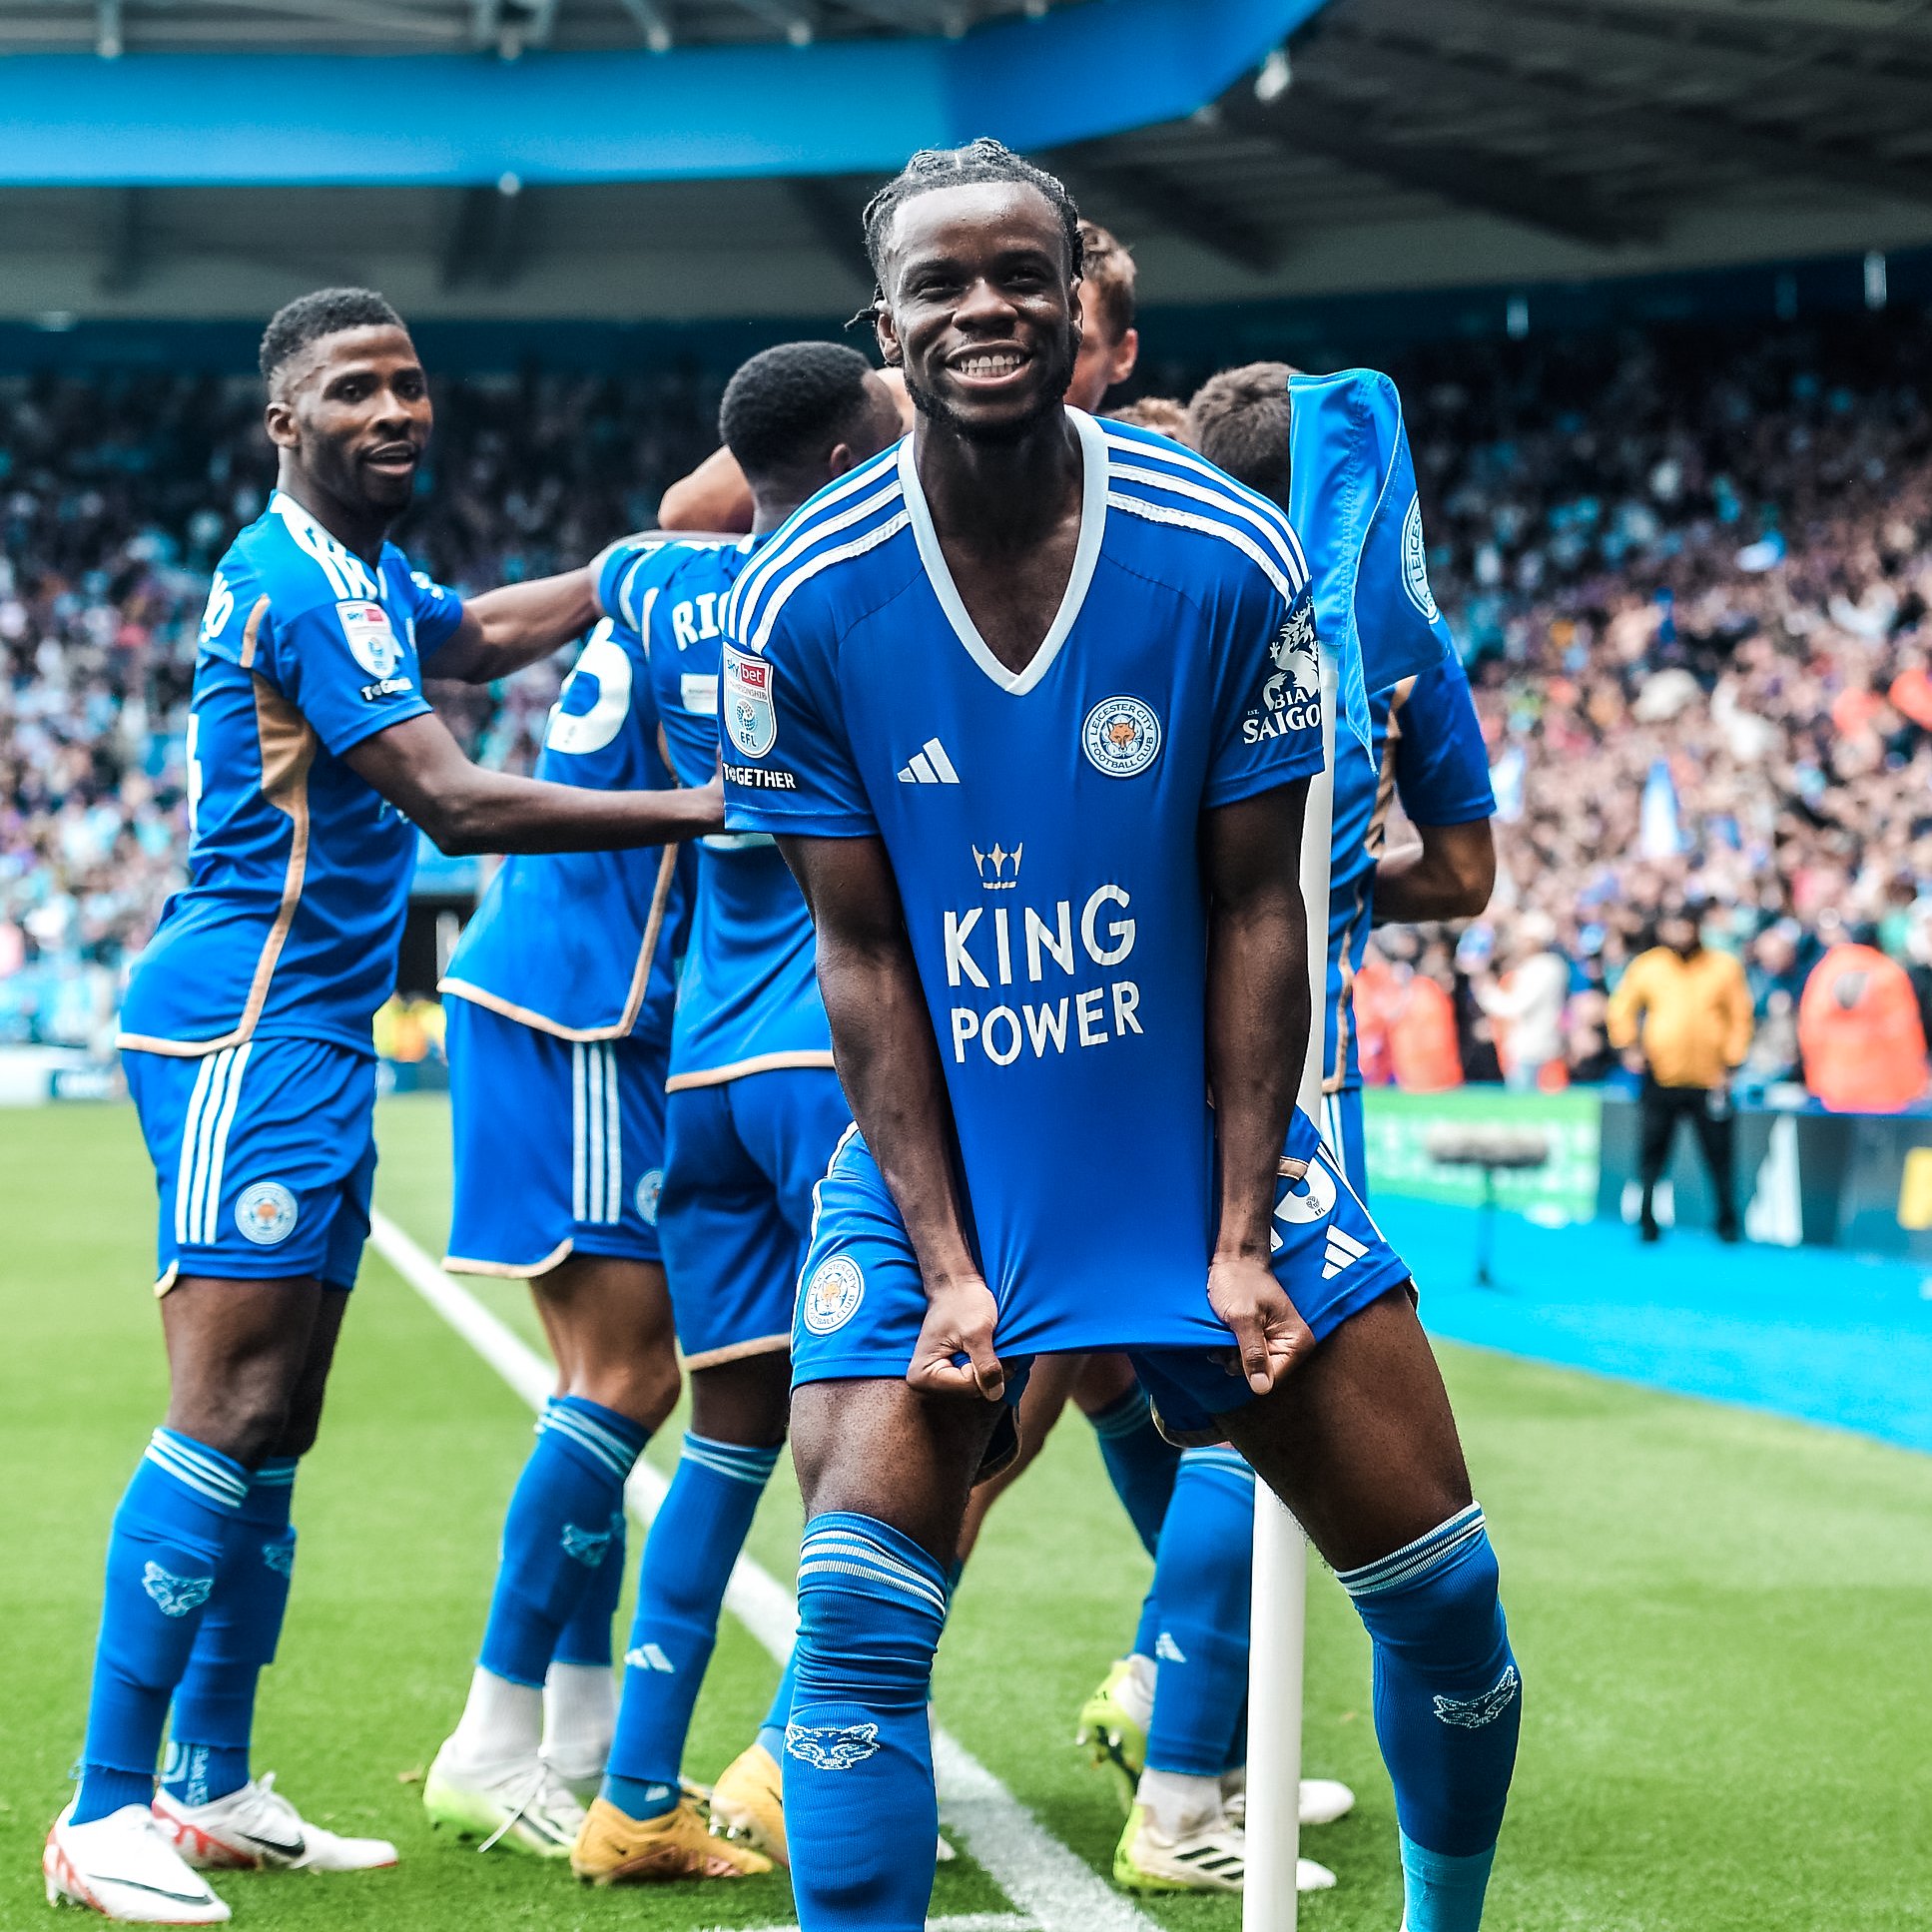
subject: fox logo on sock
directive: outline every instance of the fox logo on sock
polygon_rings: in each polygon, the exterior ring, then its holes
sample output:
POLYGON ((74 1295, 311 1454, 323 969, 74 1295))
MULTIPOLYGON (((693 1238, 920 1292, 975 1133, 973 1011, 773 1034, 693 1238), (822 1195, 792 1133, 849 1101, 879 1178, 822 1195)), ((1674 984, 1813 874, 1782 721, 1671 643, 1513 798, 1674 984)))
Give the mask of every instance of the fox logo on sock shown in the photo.
POLYGON ((610 1547, 612 1532, 608 1529, 596 1533, 566 1522, 562 1531, 562 1546, 567 1556, 588 1568, 594 1569, 600 1567, 610 1547))
POLYGON ((148 1561, 144 1569, 143 1588, 166 1616, 181 1617, 206 1603, 214 1587, 215 1577, 184 1578, 167 1571, 153 1561, 148 1561))
POLYGON ((1516 1697, 1520 1685, 1516 1665, 1507 1664, 1497 1683, 1491 1690, 1469 1699, 1456 1699, 1437 1694, 1433 1699, 1435 1714, 1444 1723, 1472 1729, 1485 1727, 1501 1715, 1516 1697))
POLYGON ((834 1726, 814 1727, 792 1725, 786 1730, 785 1747, 787 1752, 820 1769, 839 1770, 850 1768, 875 1754, 880 1749, 877 1724, 868 1723, 843 1727, 834 1726))
POLYGON ((266 1567, 285 1578, 292 1576, 296 1549, 294 1536, 266 1542, 262 1547, 262 1559, 266 1567))

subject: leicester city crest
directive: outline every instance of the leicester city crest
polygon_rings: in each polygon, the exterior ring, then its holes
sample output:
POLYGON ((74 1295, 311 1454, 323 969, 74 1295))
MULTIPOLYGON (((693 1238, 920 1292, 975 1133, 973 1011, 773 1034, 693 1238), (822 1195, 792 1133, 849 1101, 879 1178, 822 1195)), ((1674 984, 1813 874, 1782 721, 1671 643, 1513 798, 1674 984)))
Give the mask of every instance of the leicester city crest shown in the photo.
POLYGON ((723 725, 734 747, 744 758, 757 759, 768 753, 776 743, 777 727, 773 696, 775 669, 766 659, 743 654, 727 646, 723 653, 721 713, 723 725))
POLYGON ((819 1265, 806 1283, 801 1298, 801 1317, 807 1329, 816 1334, 830 1333, 843 1326, 859 1308, 864 1292, 863 1270, 849 1256, 838 1254, 829 1257, 819 1265))
POLYGON ((1425 620, 1433 625, 1440 614, 1429 583, 1420 499, 1419 495, 1412 499, 1404 524, 1402 544, 1402 569, 1404 586, 1408 596, 1425 620))
POLYGON ((1137 698, 1121 695, 1103 701, 1089 711, 1082 729, 1082 746, 1089 763, 1103 775, 1128 779, 1148 769, 1159 752, 1161 737, 1160 723, 1151 708, 1137 698))
POLYGON ((637 1214, 648 1226, 657 1224, 664 1177, 663 1168, 652 1168, 640 1177, 635 1188, 634 1197, 637 1214))
POLYGON ((253 1184, 242 1191, 236 1205, 235 1219, 238 1230, 245 1238, 256 1245, 269 1246, 281 1243, 295 1230, 299 1214, 298 1202, 291 1190, 279 1182, 269 1181, 253 1184))

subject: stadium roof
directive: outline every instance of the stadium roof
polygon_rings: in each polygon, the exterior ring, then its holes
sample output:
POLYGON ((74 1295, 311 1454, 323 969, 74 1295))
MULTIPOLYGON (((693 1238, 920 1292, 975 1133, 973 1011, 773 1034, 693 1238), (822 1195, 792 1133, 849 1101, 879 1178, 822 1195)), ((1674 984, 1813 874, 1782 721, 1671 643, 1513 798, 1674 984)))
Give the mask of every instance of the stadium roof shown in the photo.
POLYGON ((509 58, 531 49, 609 50, 648 45, 654 50, 775 40, 804 45, 822 39, 887 35, 955 35, 1006 16, 1039 16, 1078 0, 42 0, 38 6, 9 8, 0 19, 0 51, 277 51, 384 54, 487 50, 509 58))
MULTIPOLYGON (((1328 0, 1269 61, 1213 88, 1196 110, 1123 132, 1034 144, 1090 210, 1135 246, 1149 302, 1236 301, 1322 293, 1564 280, 1910 247, 1932 242, 1932 15, 1922 0, 1328 0)), ((856 213, 883 169, 816 152, 766 155, 735 178, 550 184, 540 174, 457 184, 268 189, 184 185, 0 190, 0 250, 9 262, 0 313, 249 315, 320 279, 373 280, 416 314, 636 317, 844 313, 866 294, 856 213)), ((260 58, 265 47, 444 54, 450 65, 527 71, 589 51, 673 42, 666 63, 761 57, 758 42, 805 62, 907 57, 964 31, 963 54, 1042 13, 1040 30, 1113 28, 1166 0, 46 0, 0 13, 0 48, 82 46, 118 34, 126 74, 170 65, 140 58, 161 45, 260 58)), ((1078 68, 1059 77, 1061 94, 1100 91, 1078 68)), ((41 65, 0 61, 0 82, 41 65)))

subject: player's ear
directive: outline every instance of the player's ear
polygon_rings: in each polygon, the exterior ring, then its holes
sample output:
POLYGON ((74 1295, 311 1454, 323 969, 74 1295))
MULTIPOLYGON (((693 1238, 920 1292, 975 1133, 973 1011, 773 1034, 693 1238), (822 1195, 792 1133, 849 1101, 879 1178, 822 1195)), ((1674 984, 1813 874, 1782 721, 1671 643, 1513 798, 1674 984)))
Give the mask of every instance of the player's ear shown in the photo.
POLYGON ((299 438, 292 402, 286 392, 279 391, 270 398, 265 411, 265 425, 271 441, 280 448, 296 448, 299 438))
POLYGON ((888 367, 897 368, 903 367, 903 350, 899 338, 895 320, 882 292, 874 298, 873 312, 876 335, 882 358, 888 367))
POLYGON ((857 465, 859 460, 849 443, 841 442, 834 446, 827 459, 828 479, 836 479, 846 474, 857 465))

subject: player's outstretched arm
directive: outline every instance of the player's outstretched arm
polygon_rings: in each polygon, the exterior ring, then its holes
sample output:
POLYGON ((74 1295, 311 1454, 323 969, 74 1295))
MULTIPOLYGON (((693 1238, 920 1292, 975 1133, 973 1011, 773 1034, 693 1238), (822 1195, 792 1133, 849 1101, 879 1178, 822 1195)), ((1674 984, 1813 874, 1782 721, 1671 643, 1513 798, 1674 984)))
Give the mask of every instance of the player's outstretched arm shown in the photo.
POLYGON ((531 780, 485 770, 468 761, 445 726, 432 714, 420 714, 363 739, 344 755, 348 766, 449 855, 617 850, 676 842, 723 829, 723 794, 717 780, 702 788, 661 791, 603 791, 531 780))
POLYGON ((454 634, 428 658, 423 669, 430 677, 485 684, 506 676, 546 656, 590 628, 602 614, 597 600, 595 566, 587 565, 557 575, 499 587, 465 599, 462 619, 454 634))
POLYGON ((1307 1053, 1311 1020, 1306 916, 1298 873, 1308 785, 1306 779, 1210 811, 1203 816, 1203 860, 1210 894, 1207 983, 1207 1054, 1219 1162, 1218 1224, 1207 1288, 1211 1306, 1236 1337, 1240 1372, 1256 1393, 1265 1393, 1312 1344, 1309 1331, 1271 1271, 1270 1227, 1281 1157, 1307 1053))
POLYGON ((1486 818, 1459 824, 1416 827, 1421 841, 1385 855, 1374 870, 1373 915, 1375 925, 1404 924, 1477 917, 1487 908, 1496 879, 1496 854, 1491 822, 1486 818))
POLYGON ((966 1239, 951 1154, 951 1115, 940 1058, 904 920, 898 888, 883 843, 878 837, 834 839, 781 836, 779 842, 808 902, 817 928, 818 974, 830 1021, 839 1072, 859 1127, 900 1211, 920 1265, 929 1308, 908 1380, 914 1388, 1000 1397, 1006 1379, 991 1344, 996 1308, 966 1239))

